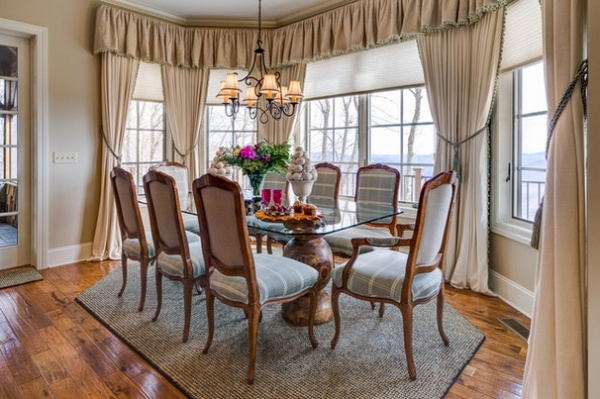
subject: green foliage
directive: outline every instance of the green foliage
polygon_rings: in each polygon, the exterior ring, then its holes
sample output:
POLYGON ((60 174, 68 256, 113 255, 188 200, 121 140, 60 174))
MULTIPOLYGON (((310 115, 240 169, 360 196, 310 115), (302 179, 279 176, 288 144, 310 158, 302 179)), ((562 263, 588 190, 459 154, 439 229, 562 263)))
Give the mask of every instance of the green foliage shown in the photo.
POLYGON ((239 166, 242 170, 243 174, 265 174, 266 172, 273 171, 284 174, 289 163, 290 155, 290 146, 287 144, 274 144, 263 141, 256 144, 243 147, 237 146, 230 148, 223 148, 223 153, 219 159, 223 163, 234 166, 239 166))

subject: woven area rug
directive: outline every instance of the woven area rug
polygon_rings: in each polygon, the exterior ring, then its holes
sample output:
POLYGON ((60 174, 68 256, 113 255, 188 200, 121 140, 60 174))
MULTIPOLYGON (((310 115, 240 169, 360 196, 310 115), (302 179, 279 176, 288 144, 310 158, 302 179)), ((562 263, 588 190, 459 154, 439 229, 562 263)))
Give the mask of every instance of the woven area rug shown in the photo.
POLYGON ((23 267, 17 269, 4 271, 0 272, 0 288, 4 288, 23 284, 44 279, 42 276, 34 267, 23 267))
POLYGON ((122 297, 117 297, 121 282, 121 269, 115 270, 79 296, 76 300, 127 343, 191 398, 439 398, 443 396, 484 340, 484 335, 447 303, 445 307, 444 325, 451 344, 446 348, 437 332, 435 302, 415 307, 414 322, 414 354, 418 380, 410 381, 407 371, 403 344, 401 314, 395 307, 387 305, 384 317, 380 320, 377 310, 371 310, 370 304, 342 295, 340 301, 342 325, 340 339, 335 350, 329 348, 334 332, 333 322, 315 327, 315 334, 320 344, 315 351, 311 348, 306 327, 292 327, 282 319, 280 306, 275 305, 265 308, 259 329, 256 377, 253 386, 246 383, 248 356, 247 322, 241 309, 229 307, 215 300, 215 336, 208 355, 201 354, 207 335, 204 295, 194 295, 190 340, 182 345, 183 314, 182 285, 163 278, 163 305, 161 315, 155 323, 151 321, 156 306, 153 268, 148 272, 148 294, 144 311, 137 312, 139 296, 139 272, 133 263, 129 268, 128 286, 122 297))

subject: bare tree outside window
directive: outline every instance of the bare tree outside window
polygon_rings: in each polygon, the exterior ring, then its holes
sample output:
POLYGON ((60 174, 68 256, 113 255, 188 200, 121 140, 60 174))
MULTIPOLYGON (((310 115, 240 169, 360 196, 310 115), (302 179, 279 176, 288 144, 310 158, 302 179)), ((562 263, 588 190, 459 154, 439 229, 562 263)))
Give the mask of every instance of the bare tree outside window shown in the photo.
POLYGON ((143 101, 134 100, 130 102, 128 111, 126 128, 123 146, 122 159, 122 167, 130 171, 133 175, 139 192, 143 193, 143 177, 147 172, 150 166, 165 160, 165 142, 166 138, 165 127, 165 119, 164 104, 159 102, 143 101))
POLYGON ((354 196, 355 177, 359 164, 359 126, 358 122, 359 108, 359 96, 345 96, 343 97, 332 98, 310 101, 308 103, 310 120, 308 132, 308 146, 312 163, 329 162, 338 165, 342 172, 342 179, 340 189, 340 195, 354 196))
MULTIPOLYGON (((251 119, 248 113, 244 110, 239 112, 239 114, 234 118, 227 116, 222 105, 207 105, 205 118, 207 137, 207 169, 220 147, 230 147, 238 145, 242 147, 246 145, 257 143, 257 131, 256 120, 251 119)), ((249 184, 247 179, 243 178, 240 170, 236 170, 235 178, 244 189, 249 188, 249 184)))
POLYGON ((369 150, 371 163, 383 163, 397 168, 402 175, 399 197, 401 201, 412 202, 417 202, 421 186, 426 179, 432 176, 434 159, 435 139, 433 123, 425 91, 423 86, 375 93, 370 94, 370 102, 369 150))

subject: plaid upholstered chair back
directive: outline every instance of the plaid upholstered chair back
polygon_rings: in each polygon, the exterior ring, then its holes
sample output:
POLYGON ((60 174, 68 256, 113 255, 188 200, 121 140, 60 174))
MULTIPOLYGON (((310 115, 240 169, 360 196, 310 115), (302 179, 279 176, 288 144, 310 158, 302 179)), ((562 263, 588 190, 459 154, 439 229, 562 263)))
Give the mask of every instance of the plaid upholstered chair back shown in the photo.
MULTIPOLYGON (((374 164, 359 168, 357 174, 355 200, 359 205, 364 204, 363 208, 368 208, 372 206, 379 206, 379 205, 391 207, 393 210, 397 210, 398 204, 398 193, 400 181, 400 173, 398 170, 382 164, 374 164)), ((396 217, 392 217, 371 224, 380 225, 388 225, 395 224, 396 217)))
POLYGON ((320 200, 330 199, 336 201, 339 195, 339 189, 341 177, 341 171, 339 167, 329 163, 319 163, 315 165, 318 175, 318 179, 314 182, 311 194, 310 196, 313 201, 315 199, 320 200))

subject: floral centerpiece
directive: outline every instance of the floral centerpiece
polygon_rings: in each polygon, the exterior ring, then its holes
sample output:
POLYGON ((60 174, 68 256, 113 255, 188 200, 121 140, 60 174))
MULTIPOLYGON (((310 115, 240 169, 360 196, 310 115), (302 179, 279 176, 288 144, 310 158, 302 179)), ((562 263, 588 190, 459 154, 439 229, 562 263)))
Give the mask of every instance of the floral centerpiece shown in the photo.
POLYGON ((253 196, 260 196, 260 190, 266 173, 272 171, 280 173, 285 175, 289 161, 290 155, 290 148, 288 144, 275 144, 264 141, 253 145, 248 145, 243 147, 237 146, 229 148, 224 148, 219 160, 225 164, 239 167, 244 175, 248 176, 253 192, 253 196))

